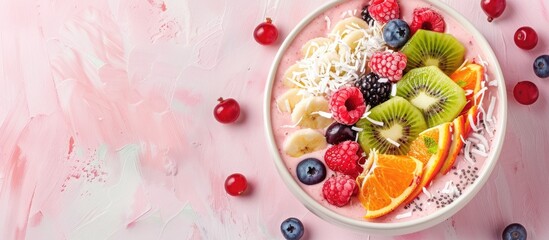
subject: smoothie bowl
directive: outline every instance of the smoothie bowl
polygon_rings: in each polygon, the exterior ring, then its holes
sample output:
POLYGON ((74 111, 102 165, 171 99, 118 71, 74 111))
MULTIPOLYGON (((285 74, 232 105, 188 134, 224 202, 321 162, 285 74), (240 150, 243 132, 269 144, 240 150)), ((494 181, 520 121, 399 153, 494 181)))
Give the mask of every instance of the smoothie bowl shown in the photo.
POLYGON ((422 230, 446 220, 468 203, 486 182, 498 158, 505 132, 507 106, 504 80, 497 60, 488 43, 469 22, 453 10, 440 2, 423 0, 349 0, 326 4, 307 17, 291 32, 282 45, 272 66, 266 88, 265 107, 265 125, 269 142, 275 155, 275 165, 283 180, 295 196, 311 211, 327 221, 373 234, 396 235, 422 230))

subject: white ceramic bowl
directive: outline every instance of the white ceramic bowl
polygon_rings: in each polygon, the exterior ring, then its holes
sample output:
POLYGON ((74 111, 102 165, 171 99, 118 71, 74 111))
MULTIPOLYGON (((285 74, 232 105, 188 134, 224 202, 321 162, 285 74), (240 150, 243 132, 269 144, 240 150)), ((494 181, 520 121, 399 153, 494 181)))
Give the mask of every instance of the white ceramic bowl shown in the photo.
POLYGON ((449 218, 461 209, 477 194, 488 179, 497 161, 504 139, 507 114, 507 100, 504 79, 497 59, 488 43, 469 21, 450 7, 436 0, 423 0, 442 12, 446 16, 450 16, 462 25, 474 38, 490 66, 493 77, 498 80, 498 88, 494 91, 497 95, 497 111, 495 115, 498 120, 496 126, 497 130, 492 140, 492 147, 487 158, 478 173, 478 179, 468 186, 461 196, 456 199, 453 203, 426 216, 405 222, 384 223, 356 220, 339 214, 327 208, 316 201, 304 191, 292 176, 280 155, 273 133, 271 117, 271 106, 273 85, 276 78, 278 67, 284 54, 296 36, 315 18, 327 10, 346 1, 336 1, 325 5, 310 14, 297 25, 286 38, 279 50, 271 67, 265 92, 264 105, 264 113, 265 125, 268 141, 274 156, 275 165, 284 182, 291 191, 309 210, 321 218, 329 222, 371 234, 388 235, 399 235, 419 231, 435 225, 449 218))

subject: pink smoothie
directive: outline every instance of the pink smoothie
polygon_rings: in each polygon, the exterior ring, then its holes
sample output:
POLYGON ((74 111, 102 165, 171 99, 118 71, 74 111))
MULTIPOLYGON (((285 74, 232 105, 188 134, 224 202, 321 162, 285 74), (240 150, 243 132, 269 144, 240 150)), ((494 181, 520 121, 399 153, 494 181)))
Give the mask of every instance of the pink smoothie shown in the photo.
MULTIPOLYGON (((326 149, 318 151, 296 158, 288 156, 282 151, 282 146, 287 135, 300 128, 287 127, 293 125, 289 113, 282 113, 277 109, 275 99, 288 89, 281 83, 284 73, 287 68, 302 58, 300 49, 310 39, 318 37, 326 37, 331 29, 328 30, 327 17, 333 26, 342 18, 342 14, 350 10, 358 17, 360 17, 360 11, 367 1, 363 0, 356 1, 348 1, 335 6, 313 19, 295 38, 283 55, 277 71, 272 91, 271 116, 272 128, 278 150, 289 172, 304 191, 326 208, 353 219, 378 222, 403 222, 423 217, 449 205, 460 195, 468 191, 467 186, 476 181, 484 166, 485 157, 477 153, 472 154, 470 159, 466 159, 463 153, 460 154, 452 170, 446 175, 439 174, 425 192, 420 194, 419 198, 407 206, 402 205, 390 214, 374 220, 364 220, 365 211, 356 197, 352 197, 350 203, 343 207, 336 207, 325 201, 322 195, 322 183, 310 186, 301 184, 295 175, 295 167, 301 160, 310 157, 314 157, 322 160, 326 149)), ((466 59, 482 64, 481 59, 486 59, 483 52, 479 49, 473 36, 469 33, 455 20, 446 15, 440 10, 426 2, 418 0, 399 1, 402 19, 410 24, 413 10, 417 7, 432 7, 445 17, 446 27, 446 32, 451 34, 459 40, 466 48, 466 59)), ((464 140, 471 143, 469 148, 485 151, 489 153, 492 148, 493 133, 498 130, 494 129, 496 119, 492 118, 485 124, 479 124, 477 134, 464 140), (487 141, 479 140, 480 135, 484 136, 487 141)), ((494 83, 492 64, 487 62, 487 77, 484 84, 486 88, 482 103, 483 113, 479 116, 483 120, 490 109, 491 115, 496 116, 497 106, 490 108, 492 96, 497 96, 497 87, 494 83)), ((328 169, 328 177, 334 173, 328 169)), ((323 134, 325 129, 320 130, 323 134)))

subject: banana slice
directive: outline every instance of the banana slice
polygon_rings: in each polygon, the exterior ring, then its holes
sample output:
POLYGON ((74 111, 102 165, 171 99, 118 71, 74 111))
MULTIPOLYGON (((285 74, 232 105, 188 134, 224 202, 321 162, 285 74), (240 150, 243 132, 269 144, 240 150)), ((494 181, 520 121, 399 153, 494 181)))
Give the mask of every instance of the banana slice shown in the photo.
POLYGON ((304 57, 304 58, 308 58, 312 56, 319 48, 328 48, 328 46, 334 41, 330 39, 323 37, 319 37, 310 40, 303 45, 301 49, 301 52, 304 57))
POLYGON ((331 35, 339 36, 342 39, 351 32, 355 30, 362 29, 368 29, 368 25, 365 21, 360 18, 352 16, 341 20, 334 26, 331 32, 331 35))
POLYGON ((282 81, 283 81, 284 86, 288 87, 289 88, 296 88, 300 87, 295 83, 302 83, 301 79, 306 77, 305 71, 304 69, 300 67, 298 63, 296 63, 292 65, 285 71, 284 76, 282 81))
POLYGON ((288 155, 292 157, 299 157, 305 154, 320 150, 324 148, 327 144, 326 140, 324 135, 310 128, 306 128, 295 131, 288 136, 283 144, 283 151, 288 155))
POLYGON ((342 56, 346 54, 353 53, 354 53, 358 46, 360 39, 364 38, 366 34, 366 32, 362 29, 357 29, 359 30, 354 30, 345 36, 338 45, 338 54, 342 56))
POLYGON ((291 113, 297 103, 301 101, 303 99, 303 95, 298 94, 300 90, 296 88, 292 88, 288 90, 285 93, 278 97, 276 101, 278 109, 279 109, 283 112, 286 112, 291 113))
POLYGON ((296 104, 291 115, 291 119, 293 123, 305 128, 321 129, 326 127, 332 123, 332 119, 324 117, 315 112, 329 112, 329 102, 323 97, 316 96, 314 97, 309 97, 302 100, 296 104))

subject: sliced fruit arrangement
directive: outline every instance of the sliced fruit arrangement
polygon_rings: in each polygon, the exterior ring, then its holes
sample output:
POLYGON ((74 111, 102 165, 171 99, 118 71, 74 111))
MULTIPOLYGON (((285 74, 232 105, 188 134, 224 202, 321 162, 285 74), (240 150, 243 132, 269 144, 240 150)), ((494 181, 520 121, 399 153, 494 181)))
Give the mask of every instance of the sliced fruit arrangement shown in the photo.
POLYGON ((455 72, 450 75, 450 78, 462 88, 465 90, 466 97, 467 103, 460 115, 466 112, 470 109, 472 105, 477 105, 479 99, 475 100, 475 96, 481 89, 481 83, 483 79, 484 73, 484 69, 480 64, 470 63, 461 68, 457 69, 455 72))
POLYGON ((365 218, 369 219, 382 216, 392 211, 405 201, 417 186, 423 170, 423 163, 415 158, 408 156, 403 156, 378 154, 374 150, 368 158, 372 162, 372 166, 368 169, 364 169, 364 171, 356 180, 359 190, 358 197, 363 206, 366 210, 365 218))
POLYGON ((454 164, 462 148, 464 143, 461 139, 464 138, 464 128, 465 120, 464 115, 460 115, 460 116, 453 120, 451 125, 452 131, 451 144, 446 158, 440 170, 440 173, 444 174, 448 173, 454 164))
POLYGON ((415 68, 426 66, 435 66, 448 75, 454 72, 464 61, 465 48, 453 35, 442 33, 419 29, 402 49, 402 52, 408 57, 408 63, 405 71, 409 71, 415 68))
POLYGON ((300 129, 288 135, 283 145, 283 152, 292 157, 299 157, 306 154, 325 148, 327 144, 324 135, 317 131, 309 128, 300 129))

